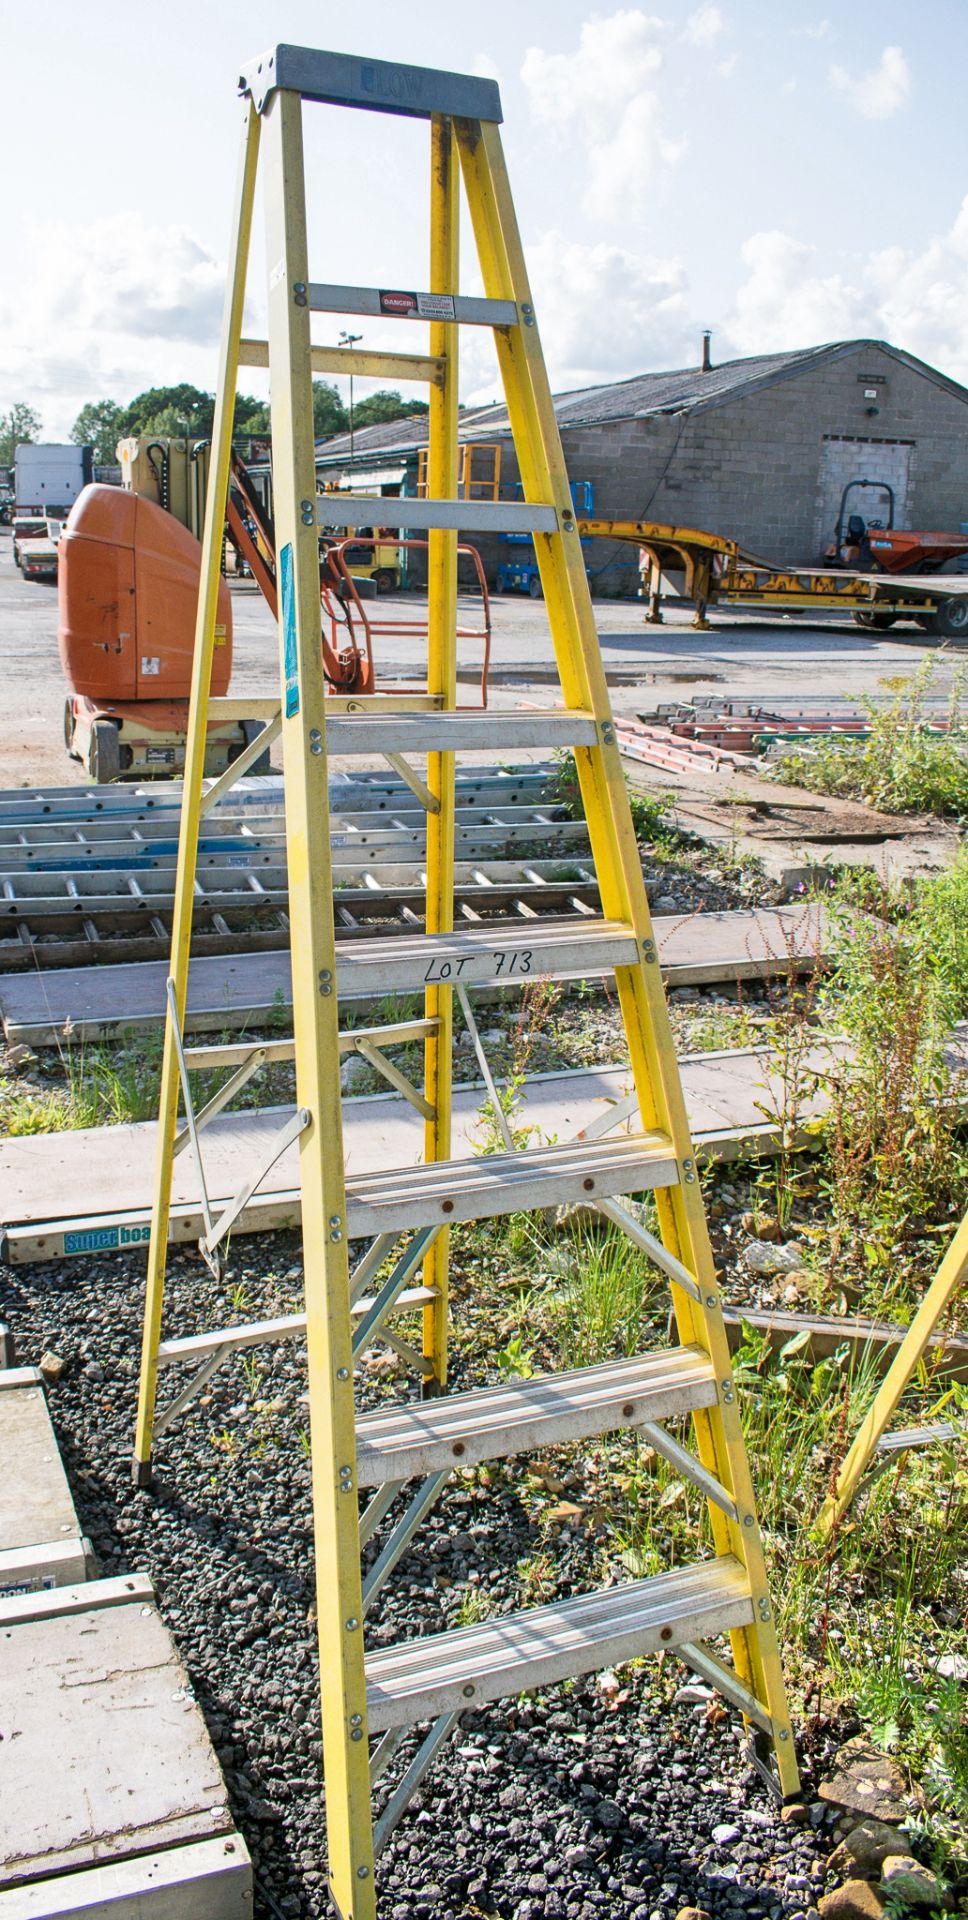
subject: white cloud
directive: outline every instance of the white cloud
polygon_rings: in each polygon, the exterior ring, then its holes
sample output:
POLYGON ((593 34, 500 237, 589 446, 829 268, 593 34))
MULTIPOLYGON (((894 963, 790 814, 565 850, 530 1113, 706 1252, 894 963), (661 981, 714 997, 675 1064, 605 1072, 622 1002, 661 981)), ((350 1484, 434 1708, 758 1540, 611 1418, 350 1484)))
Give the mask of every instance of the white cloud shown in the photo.
POLYGON ((718 6, 711 4, 703 4, 687 20, 685 32, 686 37, 694 46, 709 46, 725 31, 726 22, 721 10, 718 6))
POLYGON ((832 24, 829 19, 823 18, 814 24, 794 27, 790 32, 796 37, 802 36, 816 41, 820 41, 829 36, 832 31, 832 24))
POLYGON ((678 163, 686 144, 665 132, 661 99, 655 83, 663 65, 664 22, 637 9, 622 9, 608 16, 594 15, 581 26, 578 48, 572 53, 548 53, 536 47, 528 48, 521 71, 534 121, 539 127, 552 129, 563 143, 577 140, 585 160, 587 183, 582 204, 595 218, 624 222, 678 163))
POLYGON ((746 275, 736 292, 726 327, 739 353, 754 353, 854 337, 886 338, 968 384, 968 195, 948 230, 928 240, 921 250, 896 247, 852 254, 847 270, 839 270, 821 257, 820 249, 778 231, 755 233, 740 249, 746 275))
POLYGON ((910 69, 902 48, 895 46, 886 46, 877 65, 867 73, 859 77, 852 76, 841 66, 831 68, 830 81, 834 90, 842 94, 853 111, 862 117, 873 120, 888 120, 907 103, 911 89, 910 69))
POLYGON ((81 226, 58 220, 33 225, 17 298, 0 302, 0 386, 15 398, 25 397, 42 412, 46 433, 66 433, 81 405, 100 396, 125 401, 142 388, 186 379, 210 388, 214 381, 224 288, 224 266, 212 257, 185 226, 149 227, 135 213, 122 213, 81 226))
POLYGON ((737 290, 727 326, 741 353, 756 353, 810 345, 862 331, 862 294, 836 273, 824 273, 818 268, 817 249, 778 230, 755 233, 742 245, 739 256, 748 274, 737 290))
MULTIPOLYGON (((655 367, 693 362, 699 356, 699 327, 692 317, 687 276, 678 260, 650 260, 608 243, 582 245, 553 230, 529 248, 530 277, 552 386, 562 389, 615 379, 655 367)), ((478 402, 497 394, 499 386, 481 367, 478 384, 467 397, 478 402)))

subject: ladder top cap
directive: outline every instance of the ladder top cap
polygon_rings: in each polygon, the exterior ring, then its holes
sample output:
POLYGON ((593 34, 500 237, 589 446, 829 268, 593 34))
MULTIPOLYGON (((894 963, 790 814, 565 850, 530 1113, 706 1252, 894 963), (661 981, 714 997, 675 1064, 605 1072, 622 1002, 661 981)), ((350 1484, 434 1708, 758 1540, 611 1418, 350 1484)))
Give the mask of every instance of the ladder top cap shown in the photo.
POLYGON ((499 122, 503 119, 497 82, 483 78, 281 43, 251 61, 242 71, 238 88, 243 95, 250 95, 257 112, 263 112, 274 89, 296 91, 306 100, 421 118, 439 114, 473 120, 499 122))

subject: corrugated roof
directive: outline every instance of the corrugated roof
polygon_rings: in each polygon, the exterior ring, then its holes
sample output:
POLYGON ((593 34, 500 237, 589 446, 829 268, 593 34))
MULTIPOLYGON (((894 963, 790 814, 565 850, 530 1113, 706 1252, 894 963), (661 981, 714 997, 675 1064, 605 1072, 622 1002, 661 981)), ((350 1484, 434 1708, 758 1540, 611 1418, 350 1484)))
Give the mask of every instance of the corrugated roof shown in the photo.
MULTIPOLYGON (((642 374, 623 380, 557 394, 553 399, 559 427, 563 429, 655 415, 689 412, 720 405, 799 373, 826 360, 869 349, 883 351, 968 402, 968 390, 910 354, 880 340, 860 339, 779 353, 752 356, 723 363, 704 373, 699 367, 642 374)), ((427 417, 423 415, 361 429, 354 436, 354 456, 411 452, 427 443, 427 417)), ((510 431, 506 407, 503 403, 463 411, 458 430, 462 439, 501 435, 510 431)), ((349 433, 317 444, 317 452, 328 461, 349 457, 349 433)))

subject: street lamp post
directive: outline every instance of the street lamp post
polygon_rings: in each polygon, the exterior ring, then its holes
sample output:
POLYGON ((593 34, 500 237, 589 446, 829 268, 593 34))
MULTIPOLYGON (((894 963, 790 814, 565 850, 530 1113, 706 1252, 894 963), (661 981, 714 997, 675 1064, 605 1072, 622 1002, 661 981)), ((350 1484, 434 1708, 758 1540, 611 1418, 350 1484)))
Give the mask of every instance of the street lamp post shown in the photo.
POLYGON ((352 465, 354 455, 354 377, 352 367, 352 348, 363 338, 362 334, 353 334, 346 331, 340 331, 340 344, 349 348, 351 355, 349 382, 349 422, 350 444, 350 457, 352 465))

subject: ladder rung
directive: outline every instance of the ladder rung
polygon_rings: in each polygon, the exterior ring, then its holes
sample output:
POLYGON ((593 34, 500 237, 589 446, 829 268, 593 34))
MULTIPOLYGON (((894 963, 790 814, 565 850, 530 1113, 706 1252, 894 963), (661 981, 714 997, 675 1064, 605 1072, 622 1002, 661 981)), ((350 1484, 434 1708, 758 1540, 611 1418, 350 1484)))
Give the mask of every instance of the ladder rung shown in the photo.
POLYGON ((434 751, 515 750, 596 745, 599 737, 595 716, 585 711, 559 709, 529 712, 493 710, 485 711, 346 716, 327 717, 326 734, 328 751, 335 756, 389 752, 421 754, 434 751))
POLYGON ((241 93, 250 93, 259 113, 274 88, 295 91, 307 100, 421 118, 438 114, 473 120, 502 121, 499 87, 495 81, 471 75, 387 62, 280 42, 247 65, 239 82, 241 93))
POLYGON ((488 1460, 651 1421, 661 1421, 716 1402, 715 1372, 708 1355, 697 1347, 686 1346, 591 1367, 379 1410, 362 1415, 357 1424, 358 1484, 368 1486, 429 1475, 446 1468, 467 1467, 488 1460))
POLYGON ((514 301, 397 289, 387 289, 309 282, 306 291, 306 303, 311 311, 359 314, 379 319, 400 319, 502 327, 517 326, 518 312, 514 301))
POLYGON ((520 1152, 487 1154, 466 1160, 436 1162, 347 1177, 347 1228, 351 1238, 501 1216, 581 1199, 594 1206, 594 1197, 633 1193, 678 1184, 679 1170, 669 1136, 655 1132, 585 1145, 573 1142, 520 1152))
POLYGON ((558 511, 552 504, 534 504, 509 501, 468 501, 457 499, 390 497, 333 493, 317 495, 317 522, 320 527, 377 525, 382 527, 420 531, 440 529, 492 534, 513 533, 556 533, 559 528, 558 511))
MULTIPOLYGON (((370 351, 353 348, 312 345, 310 349, 311 372, 346 374, 370 378, 393 378, 410 381, 424 381, 435 386, 443 383, 446 363, 442 358, 428 355, 370 351)), ((269 369, 268 342, 244 338, 240 343, 239 365, 269 369)))
POLYGON ((626 924, 594 918, 579 921, 574 919, 461 927, 454 932, 435 935, 418 934, 337 941, 337 991, 342 998, 381 997, 394 993, 413 992, 429 984, 459 981, 466 986, 488 982, 522 982, 530 979, 603 976, 617 967, 635 965, 639 957, 635 935, 626 924))
POLYGON ((420 1638, 369 1654, 366 1665, 369 1727, 374 1732, 404 1722, 409 1723, 556 1682, 753 1623, 753 1610, 747 1576, 736 1558, 725 1556, 644 1580, 495 1619, 454 1632, 420 1638))
MULTIPOLYGON (((229 1351, 256 1345, 274 1344, 303 1337, 306 1329, 306 1313, 298 1313, 269 1320, 240 1324, 234 1327, 209 1330, 201 1334, 160 1341, 158 1349, 158 1365, 165 1366, 192 1361, 201 1362, 221 1350, 229 1351)), ((436 1289, 417 1286, 400 1292, 393 1304, 393 1312, 406 1312, 431 1304, 437 1296, 436 1289)), ((355 1319, 364 1317, 374 1305, 373 1296, 364 1296, 352 1303, 350 1310, 355 1319)))

